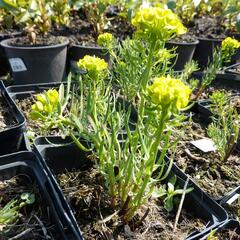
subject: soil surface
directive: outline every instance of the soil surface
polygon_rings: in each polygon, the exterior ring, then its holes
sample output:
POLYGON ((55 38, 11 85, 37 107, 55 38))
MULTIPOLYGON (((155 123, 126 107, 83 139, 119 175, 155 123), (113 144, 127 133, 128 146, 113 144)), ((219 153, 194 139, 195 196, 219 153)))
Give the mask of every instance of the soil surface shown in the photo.
MULTIPOLYGON (((222 91, 223 91, 228 94, 231 95, 232 95, 240 93, 240 91, 238 89, 234 89, 230 86, 227 86, 223 84, 218 83, 220 82, 215 82, 213 81, 212 85, 207 87, 201 95, 199 99, 209 99, 209 96, 212 95, 213 92, 217 90, 222 91)), ((193 99, 197 91, 195 90, 193 93, 193 99)))
POLYGON ((238 231, 234 229, 232 230, 223 230, 215 234, 215 236, 218 238, 215 240, 240 240, 240 236, 239 233, 235 232, 238 231))
POLYGON ((184 131, 182 140, 179 143, 176 154, 176 163, 186 174, 190 175, 193 180, 206 192, 210 195, 216 198, 220 197, 224 195, 231 190, 240 184, 240 162, 239 153, 236 151, 229 157, 227 161, 221 161, 217 151, 213 152, 205 153, 198 149, 190 143, 190 141, 197 140, 208 137, 206 132, 207 122, 203 122, 207 120, 196 114, 193 116, 193 120, 185 123, 184 131))
POLYGON ((140 210, 135 218, 128 225, 124 225, 117 213, 111 206, 110 199, 105 186, 103 177, 99 173, 89 158, 88 160, 89 166, 85 166, 77 171, 68 172, 59 174, 57 176, 58 181, 68 201, 75 211, 75 216, 85 239, 87 240, 114 239, 118 240, 135 239, 144 240, 148 239, 175 240, 185 239, 188 234, 194 230, 199 230, 204 227, 204 223, 200 220, 192 217, 186 211, 182 210, 177 230, 173 235, 173 226, 175 218, 175 212, 169 213, 162 207, 163 203, 159 200, 151 200, 140 210), (143 216, 148 207, 150 210, 149 214, 143 222, 137 223, 143 216))
POLYGON ((200 18, 195 18, 194 21, 194 27, 192 27, 189 31, 193 33, 196 37, 206 38, 215 39, 223 39, 227 36, 226 31, 226 30, 220 23, 220 18, 218 17, 213 18, 209 16, 203 16, 200 18))
POLYGON ((184 34, 174 38, 168 42, 172 43, 170 42, 177 43, 192 43, 197 41, 197 37, 196 37, 190 32, 185 34, 184 34))
POLYGON ((18 239, 29 239, 34 240, 47 239, 52 240, 56 239, 60 239, 57 233, 54 225, 50 222, 49 209, 44 203, 38 188, 27 175, 20 175, 7 180, 0 181, 0 209, 3 207, 13 199, 20 200, 22 193, 35 193, 35 201, 33 204, 24 206, 20 211, 20 216, 17 222, 2 228, 0 223, 0 240, 7 240, 14 237, 22 232, 21 238, 15 238, 18 239))
POLYGON ((1 91, 0 93, 0 131, 4 130, 8 128, 17 124, 17 122, 13 115, 9 109, 9 107, 5 101, 4 103, 4 99, 1 95, 1 91))
MULTIPOLYGON (((86 20, 86 18, 85 14, 81 11, 77 11, 73 13, 73 19, 68 27, 67 27, 60 29, 54 29, 53 32, 54 35, 60 35, 65 36, 69 38, 71 44, 79 44, 85 46, 97 46, 96 40, 97 38, 94 33, 92 25, 86 20)), ((109 16, 108 18, 108 22, 104 30, 104 32, 108 32, 113 34, 120 41, 124 39, 128 36, 132 36, 132 35, 134 31, 132 26, 123 18, 117 15, 113 17, 109 16)))
POLYGON ((16 38, 12 39, 9 43, 9 45, 17 47, 39 47, 50 46, 58 44, 65 43, 66 42, 66 38, 62 37, 59 36, 59 37, 48 35, 46 36, 37 36, 36 41, 36 43, 34 44, 31 43, 29 38, 27 37, 16 38))
POLYGON ((0 41, 6 39, 15 37, 23 35, 23 33, 18 30, 11 29, 5 30, 5 29, 2 31, 0 31, 0 41))

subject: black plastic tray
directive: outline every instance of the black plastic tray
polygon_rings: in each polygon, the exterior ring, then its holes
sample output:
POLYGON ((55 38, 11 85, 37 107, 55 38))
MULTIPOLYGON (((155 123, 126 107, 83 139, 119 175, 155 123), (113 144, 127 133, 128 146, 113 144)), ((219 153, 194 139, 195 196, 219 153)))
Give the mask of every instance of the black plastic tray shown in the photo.
POLYGON ((240 81, 240 73, 237 73, 235 69, 235 67, 240 66, 240 63, 236 63, 236 64, 230 66, 225 69, 225 73, 228 74, 232 74, 236 76, 236 79, 237 77, 240 81))
MULTIPOLYGON (((70 143, 68 139, 64 140, 58 137, 40 138, 35 139, 34 150, 38 155, 39 157, 42 156, 42 163, 49 175, 54 184, 55 188, 58 193, 60 198, 65 205, 65 209, 74 219, 74 215, 70 206, 66 202, 63 194, 56 180, 55 175, 58 173, 63 172, 66 168, 67 170, 76 169, 84 169, 86 166, 86 153, 81 151, 73 144, 70 143)), ((189 186, 193 186, 194 190, 190 193, 186 195, 185 203, 184 204, 184 208, 192 213, 196 216, 202 219, 206 222, 206 228, 201 232, 194 232, 189 235, 187 239, 189 240, 198 239, 206 234, 223 223, 227 219, 227 215, 224 209, 213 200, 206 194, 195 184, 189 179, 189 186)), ((183 187, 187 177, 179 168, 174 165, 171 174, 176 174, 178 177, 178 184, 183 187)))
MULTIPOLYGON (((218 73, 216 76, 216 80, 220 80, 235 81, 240 81, 240 75, 238 74, 236 74, 231 71, 229 71, 229 67, 227 67, 225 71, 223 72, 225 73, 218 73)), ((198 72, 194 72, 193 75, 194 76, 198 78, 203 78, 201 77, 205 74, 201 71, 196 71, 198 72)))
POLYGON ((25 119, 22 113, 20 112, 15 103, 11 98, 6 89, 2 81, 0 81, 0 89, 3 100, 6 104, 8 107, 9 112, 12 113, 13 116, 16 122, 17 123, 13 125, 8 127, 8 128, 1 131, 0 132, 0 155, 3 155, 15 152, 20 150, 23 137, 23 133, 25 126, 25 119))
POLYGON ((8 179, 13 177, 17 175, 24 175, 29 177, 32 179, 33 183, 37 185, 44 200, 46 204, 49 208, 51 219, 59 234, 59 239, 73 240, 81 238, 77 238, 78 234, 65 211, 62 209, 61 203, 49 178, 45 171, 39 163, 39 161, 34 153, 25 151, 21 152, 7 155, 0 157, 0 180, 8 179))
MULTIPOLYGON (((198 112, 205 116, 205 117, 209 117, 213 116, 213 114, 210 109, 210 105, 211 103, 210 99, 205 99, 203 100, 199 100, 197 103, 198 112)), ((235 93, 230 96, 231 98, 231 96, 234 97, 239 97, 240 99, 240 93, 235 93)))

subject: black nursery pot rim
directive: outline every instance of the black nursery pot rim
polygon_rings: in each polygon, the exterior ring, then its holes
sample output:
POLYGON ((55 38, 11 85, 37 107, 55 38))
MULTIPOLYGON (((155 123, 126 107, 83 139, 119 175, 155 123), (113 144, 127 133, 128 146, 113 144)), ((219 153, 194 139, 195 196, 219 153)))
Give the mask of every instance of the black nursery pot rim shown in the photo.
POLYGON ((0 45, 5 48, 14 49, 23 49, 28 50, 39 49, 43 50, 44 49, 51 49, 55 48, 64 47, 68 45, 69 44, 69 40, 65 37, 61 37, 65 40, 64 41, 63 43, 52 44, 54 45, 38 46, 39 45, 35 46, 35 45, 30 46, 26 46, 22 45, 23 46, 18 45, 14 46, 16 45, 9 45, 9 43, 17 39, 20 39, 18 38, 14 38, 8 39, 1 41, 0 45))
POLYGON ((210 41, 217 42, 221 42, 225 39, 223 38, 212 38, 202 37, 198 37, 197 36, 198 40, 203 41, 210 41))
POLYGON ((83 48, 88 49, 103 50, 107 50, 107 48, 99 46, 93 46, 87 45, 75 44, 71 44, 70 47, 83 48))
POLYGON ((171 41, 171 40, 166 43, 172 44, 181 45, 198 45, 199 44, 199 40, 197 38, 195 41, 189 42, 183 42, 171 41))
POLYGON ((236 63, 227 67, 226 69, 225 67, 225 73, 237 74, 238 75, 239 74, 240 76, 240 73, 235 70, 235 67, 240 66, 240 62, 239 62, 237 63, 236 63))

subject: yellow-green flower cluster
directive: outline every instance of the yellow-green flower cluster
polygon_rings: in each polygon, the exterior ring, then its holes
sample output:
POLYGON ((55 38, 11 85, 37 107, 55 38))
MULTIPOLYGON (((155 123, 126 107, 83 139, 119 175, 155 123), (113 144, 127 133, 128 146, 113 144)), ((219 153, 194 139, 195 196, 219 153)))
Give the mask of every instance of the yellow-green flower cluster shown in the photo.
POLYGON ((113 35, 110 33, 102 33, 104 34, 100 34, 98 37, 97 42, 99 46, 104 47, 108 47, 112 46, 113 42, 113 35))
POLYGON ((227 37, 227 38, 223 40, 222 44, 222 48, 223 50, 229 48, 237 49, 240 48, 240 42, 237 40, 233 38, 229 37, 227 37))
POLYGON ((38 112, 42 114, 43 115, 47 115, 52 113, 56 111, 58 107, 59 99, 59 95, 57 90, 55 89, 49 89, 49 90, 41 94, 38 94, 36 97, 37 101, 32 106, 33 113, 36 112, 38 112))
POLYGON ((157 105, 162 106, 160 107, 165 108, 172 107, 173 109, 177 109, 179 110, 187 106, 188 104, 191 92, 191 89, 186 85, 179 79, 175 79, 168 76, 166 77, 161 77, 155 78, 152 85, 148 87, 148 94, 150 97, 152 102, 157 105))
POLYGON ((156 57, 158 58, 158 62, 162 63, 164 62, 168 64, 170 63, 170 59, 171 59, 176 56, 175 55, 174 52, 173 54, 171 50, 164 48, 162 49, 161 49, 157 52, 156 57))
POLYGON ((85 58, 80 59, 77 64, 79 68, 87 71, 90 77, 95 78, 93 79, 97 78, 100 73, 104 71, 108 68, 108 66, 107 62, 104 61, 106 60, 97 57, 95 56, 91 56, 87 55, 83 57, 85 58))
POLYGON ((236 50, 240 48, 240 42, 237 40, 233 38, 229 37, 228 37, 222 41, 221 47, 222 57, 225 62, 229 62, 230 61, 232 56, 236 51, 236 50))
POLYGON ((132 20, 132 24, 136 27, 136 34, 143 37, 148 38, 155 38, 155 40, 159 39, 162 41, 166 41, 176 35, 180 35, 186 33, 187 30, 183 25, 177 15, 170 10, 171 9, 166 9, 159 7, 149 7, 147 8, 143 8, 138 11, 135 15, 132 20))

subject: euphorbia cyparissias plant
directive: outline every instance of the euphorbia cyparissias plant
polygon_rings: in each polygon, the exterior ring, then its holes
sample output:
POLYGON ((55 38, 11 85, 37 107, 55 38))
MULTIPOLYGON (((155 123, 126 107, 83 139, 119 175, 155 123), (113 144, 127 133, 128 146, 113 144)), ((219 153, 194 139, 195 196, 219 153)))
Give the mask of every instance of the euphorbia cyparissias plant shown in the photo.
POLYGON ((228 37, 222 41, 221 47, 222 63, 223 64, 231 61, 232 56, 235 54, 238 49, 240 49, 240 42, 234 38, 228 37))
POLYGON ((129 115, 122 111, 118 112, 113 104, 106 117, 106 121, 102 122, 95 118, 91 120, 92 131, 88 138, 93 141, 96 154, 99 159, 98 165, 101 172, 105 178, 113 207, 119 209, 119 214, 125 223, 130 222, 139 209, 143 204, 147 203, 162 180, 166 178, 171 168, 172 160, 166 166, 165 155, 168 149, 175 145, 169 141, 172 132, 171 121, 174 115, 179 113, 181 109, 186 107, 188 103, 191 90, 183 83, 178 79, 174 79, 169 76, 154 79, 153 84, 147 87, 146 104, 143 110, 144 119, 139 114, 135 130, 130 132, 129 123, 129 115), (157 126, 150 132, 145 127, 152 123, 153 118, 157 126), (121 142, 122 128, 125 127, 126 131, 125 141, 121 142), (153 110, 149 113, 148 106, 153 110), (158 169, 156 176, 153 173, 158 169), (161 145, 161 153, 158 151, 161 145))
POLYGON ((210 63, 209 61, 207 68, 206 68, 202 79, 201 84, 194 98, 194 100, 196 100, 200 98, 203 92, 212 82, 212 81, 216 79, 217 73, 217 72, 223 68, 226 63, 230 62, 232 57, 240 47, 240 42, 234 38, 228 37, 222 41, 221 48, 219 49, 214 49, 213 55, 213 59, 210 63))

